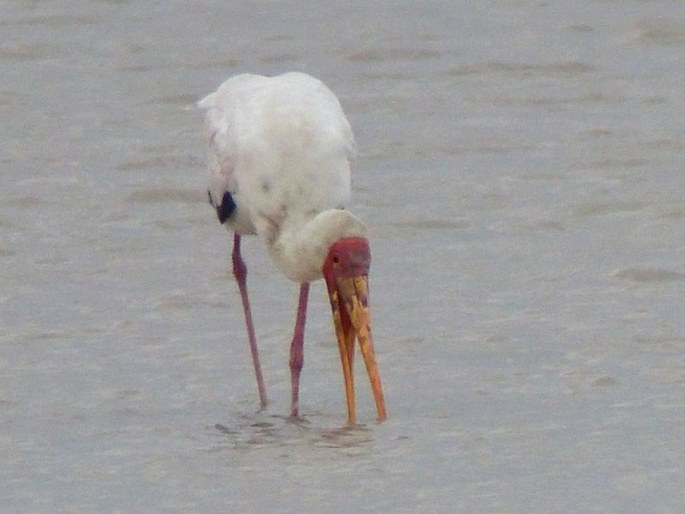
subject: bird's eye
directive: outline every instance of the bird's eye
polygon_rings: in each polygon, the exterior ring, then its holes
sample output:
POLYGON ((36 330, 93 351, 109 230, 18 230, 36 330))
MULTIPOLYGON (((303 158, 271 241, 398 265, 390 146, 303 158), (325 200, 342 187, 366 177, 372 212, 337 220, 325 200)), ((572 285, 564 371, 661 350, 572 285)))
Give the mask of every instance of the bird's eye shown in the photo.
POLYGON ((335 255, 332 260, 334 264, 338 264, 340 259, 339 258, 337 255, 335 255))

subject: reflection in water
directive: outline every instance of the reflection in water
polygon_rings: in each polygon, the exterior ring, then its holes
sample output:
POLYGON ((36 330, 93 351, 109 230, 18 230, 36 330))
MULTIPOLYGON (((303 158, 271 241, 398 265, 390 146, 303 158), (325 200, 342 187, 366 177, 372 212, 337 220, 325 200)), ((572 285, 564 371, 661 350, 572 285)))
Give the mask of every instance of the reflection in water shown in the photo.
POLYGON ((258 413, 253 416, 242 415, 236 423, 229 425, 218 423, 213 428, 218 431, 220 436, 215 443, 214 450, 219 451, 225 449, 249 449, 294 446, 311 446, 352 449, 364 447, 373 441, 373 431, 363 425, 358 424, 341 426, 333 428, 323 427, 319 419, 310 419, 302 417, 294 418, 288 416, 272 415, 258 413))

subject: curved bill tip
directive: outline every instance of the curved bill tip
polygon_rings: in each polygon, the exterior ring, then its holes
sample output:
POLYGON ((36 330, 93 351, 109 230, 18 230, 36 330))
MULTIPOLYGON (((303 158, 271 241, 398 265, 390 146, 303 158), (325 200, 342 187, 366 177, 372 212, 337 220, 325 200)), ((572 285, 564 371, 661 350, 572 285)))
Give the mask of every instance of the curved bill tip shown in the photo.
POLYGON ((333 315, 342 363, 348 407, 349 421, 354 423, 356 419, 353 377, 354 340, 357 339, 362 353, 373 393, 379 420, 383 421, 387 418, 387 414, 382 389, 380 374, 376 360, 370 324, 370 312, 368 304, 368 280, 366 275, 338 277, 336 281, 336 289, 331 292, 331 301, 333 309, 333 315))

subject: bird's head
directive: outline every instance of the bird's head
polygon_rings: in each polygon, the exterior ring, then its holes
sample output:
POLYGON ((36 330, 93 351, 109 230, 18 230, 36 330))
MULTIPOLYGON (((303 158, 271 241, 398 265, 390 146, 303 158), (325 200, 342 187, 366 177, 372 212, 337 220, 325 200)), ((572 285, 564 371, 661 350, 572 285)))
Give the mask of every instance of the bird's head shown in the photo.
POLYGON ((371 258, 368 240, 361 237, 348 237, 336 240, 330 247, 323 266, 323 273, 331 303, 334 324, 341 357, 348 408, 349 422, 355 422, 356 415, 353 379, 353 362, 356 338, 359 342, 375 399, 379 420, 386 419, 386 414, 378 367, 376 363, 370 324, 370 314, 368 298, 368 276, 371 258))

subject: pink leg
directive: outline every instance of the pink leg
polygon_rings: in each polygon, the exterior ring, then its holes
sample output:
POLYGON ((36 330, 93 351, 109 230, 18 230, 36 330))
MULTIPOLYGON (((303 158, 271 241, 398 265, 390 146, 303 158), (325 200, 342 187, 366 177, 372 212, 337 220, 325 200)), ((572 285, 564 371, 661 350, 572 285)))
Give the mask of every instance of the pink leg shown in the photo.
POLYGON ((253 361, 259 393, 260 401, 262 408, 266 407, 267 403, 266 393, 260 365, 256 340, 249 301, 246 282, 247 274, 247 268, 240 254, 240 235, 235 234, 232 257, 233 269, 233 273, 237 281, 242 301, 247 329, 249 343, 253 361))
POLYGON ((304 331, 305 327, 309 288, 309 282, 301 283, 298 306, 293 338, 290 351, 291 387, 291 395, 292 399, 291 414, 292 417, 298 417, 299 398, 299 383, 300 373, 303 366, 303 353, 304 331))

